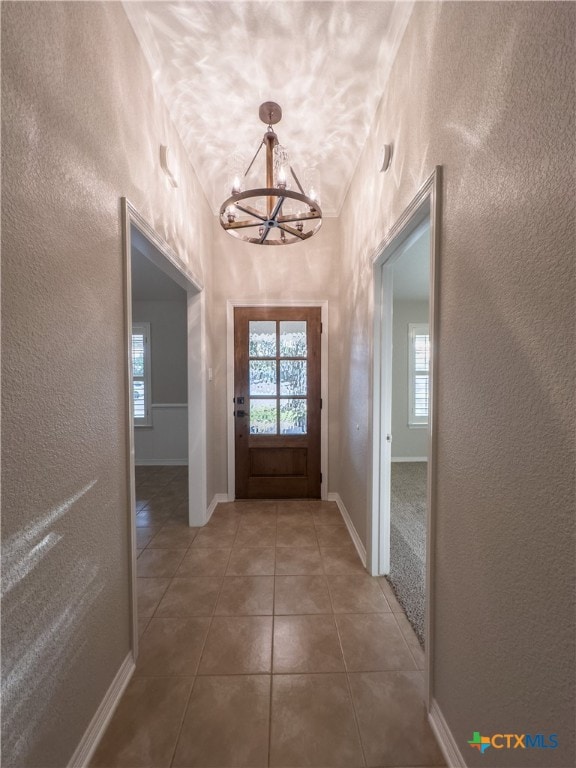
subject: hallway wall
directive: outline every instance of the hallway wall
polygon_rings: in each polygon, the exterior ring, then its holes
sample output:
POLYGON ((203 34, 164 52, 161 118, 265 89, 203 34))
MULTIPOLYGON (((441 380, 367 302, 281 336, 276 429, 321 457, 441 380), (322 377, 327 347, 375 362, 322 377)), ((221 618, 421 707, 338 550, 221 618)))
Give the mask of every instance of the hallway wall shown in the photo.
POLYGON ((227 300, 265 302, 271 305, 279 301, 329 300, 328 378, 329 461, 328 491, 334 490, 335 477, 334 472, 339 421, 338 356, 340 328, 340 314, 338 308, 339 286, 339 228, 337 219, 324 218, 320 231, 311 240, 290 246, 260 247, 240 241, 225 233, 216 218, 213 227, 213 266, 215 279, 208 309, 211 357, 207 364, 213 368, 214 378, 208 385, 212 406, 208 414, 209 422, 214 425, 214 438, 208 464, 216 474, 209 481, 209 487, 217 488, 221 494, 227 491, 227 414, 232 405, 226 403, 226 360, 227 300))
POLYGON ((438 163, 443 166, 444 178, 440 280, 438 444, 432 692, 468 765, 484 765, 487 759, 466 744, 472 733, 557 733, 560 747, 555 750, 490 750, 490 766, 565 766, 574 764, 574 345, 574 302, 573 91, 575 10, 573 3, 423 3, 416 5, 342 214, 341 312, 347 323, 342 326, 339 489, 357 528, 365 538, 369 497, 365 468, 370 461, 369 412, 372 321, 372 260, 379 242, 438 163), (378 148, 384 143, 393 143, 392 169, 386 174, 377 173, 378 148))
POLYGON ((150 73, 120 3, 2 3, 2 227, 3 375, 2 490, 3 618, 2 637, 3 765, 65 767, 130 649, 125 365, 123 304, 124 300, 120 197, 125 196, 188 263, 194 274, 209 285, 212 216, 161 99, 156 95, 150 73), (170 188, 159 167, 159 144, 169 144, 180 187, 170 188))

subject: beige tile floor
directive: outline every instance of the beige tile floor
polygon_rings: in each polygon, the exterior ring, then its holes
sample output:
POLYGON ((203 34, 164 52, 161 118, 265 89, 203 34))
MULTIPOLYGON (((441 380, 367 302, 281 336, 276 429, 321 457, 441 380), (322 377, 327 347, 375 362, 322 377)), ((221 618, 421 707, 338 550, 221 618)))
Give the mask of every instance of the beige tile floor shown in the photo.
POLYGON ((243 502, 220 504, 204 529, 189 529, 186 523, 186 472, 184 468, 137 468, 138 581, 140 648, 136 671, 90 764, 95 768, 258 768, 262 766, 336 768, 441 766, 445 764, 428 724, 423 699, 423 652, 386 580, 370 578, 362 566, 335 503, 316 501, 243 502))

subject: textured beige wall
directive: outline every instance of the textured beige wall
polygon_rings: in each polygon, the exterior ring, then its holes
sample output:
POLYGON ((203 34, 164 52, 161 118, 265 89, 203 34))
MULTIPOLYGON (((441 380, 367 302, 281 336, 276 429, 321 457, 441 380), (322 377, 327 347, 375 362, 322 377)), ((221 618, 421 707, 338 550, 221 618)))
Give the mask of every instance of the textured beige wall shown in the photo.
POLYGON ((2 108, 3 496, 2 500, 3 610, 2 644, 3 764, 9 766, 65 767, 129 649, 129 594, 123 284, 119 197, 126 195, 205 282, 211 277, 202 265, 209 254, 212 219, 162 103, 154 93, 150 75, 120 3, 17 3, 2 3, 2 108), (167 186, 158 165, 159 144, 170 145, 181 183, 177 191, 167 186))
POLYGON ((574 280, 574 50, 576 6, 570 3, 421 3, 415 8, 342 215, 342 303, 341 414, 339 490, 362 536, 366 533, 368 443, 354 423, 367 427, 369 411, 372 297, 371 256, 381 239, 438 163, 445 168, 440 269, 439 381, 435 579, 435 620, 433 658, 433 693, 469 765, 564 767, 574 764, 574 280), (501 750, 482 756, 466 745, 473 729, 487 733, 557 732, 558 750, 501 750), (392 168, 385 176, 376 171, 377 148, 385 141, 394 143, 392 168))
POLYGON ((211 219, 119 3, 2 3, 3 402, 3 668, 15 671, 3 685, 4 765, 64 767, 128 649, 124 365, 122 349, 122 274, 118 200, 125 194, 211 288, 214 252, 214 282, 207 303, 208 358, 216 377, 208 387, 208 498, 226 488, 226 299, 330 299, 330 490, 340 491, 362 537, 366 532, 372 298, 370 257, 380 239, 437 163, 444 165, 445 179, 441 280, 439 446, 434 687, 436 697, 469 764, 488 764, 465 745, 472 729, 558 732, 561 750, 491 754, 492 765, 565 766, 573 764, 573 582, 573 449, 572 360, 573 156, 573 69, 574 7, 570 4, 422 4, 414 13, 340 223, 330 220, 309 244, 288 249, 253 249, 229 239, 211 219), (166 186, 157 162, 159 143, 169 144, 181 179, 178 191, 166 186), (376 173, 377 147, 386 140, 395 142, 392 170, 383 176, 376 173))
POLYGON ((328 346, 329 362, 328 378, 329 458, 328 490, 334 490, 334 462, 338 453, 332 448, 338 444, 338 356, 340 328, 340 316, 338 310, 339 282, 338 272, 339 254, 339 227, 336 219, 325 219, 319 232, 309 241, 286 247, 259 247, 238 241, 223 231, 219 223, 215 218, 213 233, 213 260, 214 282, 210 297, 209 311, 212 355, 208 364, 213 367, 214 379, 208 384, 212 405, 208 420, 214 425, 214 439, 209 464, 216 474, 211 484, 221 493, 227 490, 227 415, 229 407, 226 402, 226 365, 227 301, 255 301, 272 305, 277 301, 328 300, 329 324, 328 346))

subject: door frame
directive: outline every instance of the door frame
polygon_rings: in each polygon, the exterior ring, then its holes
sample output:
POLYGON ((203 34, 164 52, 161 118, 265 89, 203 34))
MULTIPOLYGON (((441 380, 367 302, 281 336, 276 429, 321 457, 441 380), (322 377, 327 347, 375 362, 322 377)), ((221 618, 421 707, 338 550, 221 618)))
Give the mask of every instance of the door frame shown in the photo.
POLYGON ((435 539, 437 415, 439 358, 438 341, 439 302, 439 270, 442 166, 437 166, 377 248, 373 260, 374 302, 373 355, 372 449, 372 475, 371 506, 368 524, 369 535, 368 560, 369 571, 374 576, 388 573, 390 566, 390 480, 391 444, 386 438, 391 432, 392 364, 392 268, 399 249, 420 225, 428 218, 430 226, 430 255, 429 326, 432 355, 430 366, 428 440, 427 504, 427 531, 425 585, 425 663, 426 697, 429 708, 432 694, 432 673, 431 666, 433 635, 434 568, 435 539))
POLYGON ((228 459, 228 501, 235 501, 235 428, 233 411, 234 383, 234 308, 239 307, 319 307, 321 311, 322 332, 321 337, 321 395, 323 406, 321 413, 321 454, 320 461, 322 477, 321 490, 321 499, 326 500, 327 496, 328 476, 328 304, 328 300, 277 300, 263 301, 257 298, 253 301, 228 299, 227 304, 227 386, 226 390, 228 459))
POLYGON ((136 509, 134 428, 131 391, 132 387, 131 347, 132 317, 132 280, 131 257, 133 240, 132 226, 137 234, 139 250, 162 271, 187 291, 187 313, 188 335, 187 358, 188 431, 189 525, 200 526, 206 522, 207 504, 206 445, 206 414, 205 345, 204 293, 202 284, 192 273, 186 264, 162 237, 158 235, 128 199, 123 196, 121 203, 122 242, 124 282, 124 347, 125 369, 125 405, 127 414, 126 461, 128 478, 130 567, 132 624, 131 629, 131 648, 135 660, 138 652, 137 594, 136 567, 136 509))

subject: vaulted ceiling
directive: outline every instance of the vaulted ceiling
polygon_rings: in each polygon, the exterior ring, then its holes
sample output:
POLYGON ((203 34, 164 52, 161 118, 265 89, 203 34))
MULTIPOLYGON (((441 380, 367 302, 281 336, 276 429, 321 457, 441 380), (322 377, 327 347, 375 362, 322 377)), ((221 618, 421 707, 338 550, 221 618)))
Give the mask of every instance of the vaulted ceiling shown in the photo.
POLYGON ((229 193, 226 182, 228 156, 239 150, 249 163, 266 129, 257 116, 260 103, 270 100, 280 103, 284 119, 275 127, 280 141, 286 147, 297 173, 316 164, 321 180, 321 203, 324 215, 338 215, 388 77, 389 71, 412 9, 412 2, 252 0, 136 2, 126 0, 123 5, 147 58, 156 83, 166 103, 214 213, 229 193))

